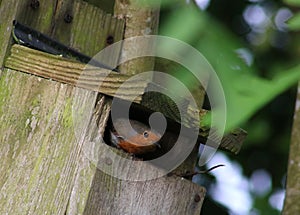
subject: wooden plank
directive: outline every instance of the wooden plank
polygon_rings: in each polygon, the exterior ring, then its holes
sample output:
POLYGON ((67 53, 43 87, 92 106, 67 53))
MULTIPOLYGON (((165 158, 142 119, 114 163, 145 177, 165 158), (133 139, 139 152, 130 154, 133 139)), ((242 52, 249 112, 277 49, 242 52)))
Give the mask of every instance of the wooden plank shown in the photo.
MULTIPOLYGON (((103 135, 110 108, 110 102, 104 97, 95 92, 20 73, 7 68, 1 73, 0 84, 0 132, 2 139, 0 147, 2 161, 0 169, 3 174, 1 179, 0 214, 94 214, 136 212, 140 214, 144 212, 159 212, 175 214, 198 214, 203 200, 204 189, 187 181, 178 178, 168 177, 146 182, 131 182, 119 180, 107 175, 96 168, 86 156, 83 151, 86 144, 98 141, 103 135), (162 191, 166 191, 166 195, 160 195, 164 198, 157 199, 157 195, 162 191), (74 116, 74 111, 81 114, 74 116), (160 205, 156 204, 158 199, 160 205), (182 192, 186 196, 181 196, 182 192)), ((45 7, 46 1, 41 1, 43 10, 39 10, 38 13, 21 13, 23 18, 30 26, 49 34, 59 40, 70 41, 70 45, 83 52, 93 55, 95 44, 103 44, 104 39, 111 35, 116 39, 121 38, 123 34, 122 21, 118 21, 107 16, 100 16, 96 9, 79 1, 68 1, 57 0, 54 5, 50 0, 50 8, 45 7), (63 10, 72 11, 73 19, 72 23, 62 23, 63 10), (48 21, 43 25, 43 17, 48 21), (97 28, 96 23, 102 26, 97 28), (63 29, 67 29, 65 35, 63 29), (54 26, 49 25, 54 22, 54 26)))
POLYGON ((51 18, 53 14, 55 1, 50 1, 42 0, 38 2, 40 2, 39 7, 35 8, 31 6, 31 2, 26 0, 14 0, 8 1, 1 2, 0 9, 1 18, 0 21, 0 43, 2 44, 2 48, 0 50, 0 64, 1 66, 7 53, 10 48, 11 42, 11 37, 12 23, 14 19, 22 20, 23 24, 27 24, 31 23, 31 26, 33 26, 40 31, 44 33, 49 33, 51 29, 51 18))
POLYGON ((115 1, 113 0, 84 0, 97 7, 98 7, 104 11, 111 14, 113 13, 113 9, 115 1))
MULTIPOLYGON (((96 186, 94 192, 91 192, 91 196, 90 201, 101 200, 102 205, 101 206, 96 203, 92 204, 93 208, 88 208, 85 210, 85 214, 110 214, 108 213, 118 214, 199 214, 202 203, 203 196, 199 195, 199 204, 193 205, 192 210, 187 210, 186 205, 191 205, 188 197, 189 193, 180 193, 184 195, 176 195, 178 189, 187 190, 191 187, 198 191, 204 189, 188 181, 184 182, 179 178, 175 178, 173 184, 169 177, 166 181, 161 178, 154 177, 157 170, 154 171, 152 166, 143 167, 143 165, 138 166, 125 165, 121 162, 114 165, 116 167, 125 167, 123 168, 118 168, 122 175, 130 174, 135 176, 131 179, 136 180, 139 178, 139 174, 148 174, 155 180, 138 182, 127 180, 120 183, 117 182, 119 185, 117 189, 113 189, 117 186, 107 186, 111 180, 106 180, 103 177, 101 181, 106 181, 105 186, 96 186), (111 190, 110 194, 114 194, 111 196, 99 196, 107 189, 111 190), (175 195, 170 195, 170 193, 175 193, 175 195), (166 194, 161 191, 167 191, 166 194), (175 184, 178 186, 171 186, 175 184)), ((132 29, 139 31, 154 23, 156 14, 150 12, 153 12, 152 8, 136 8, 133 13, 129 8, 125 8, 122 14, 126 17, 131 17, 126 20, 125 34, 124 37, 127 38, 131 31, 127 28, 129 24, 133 24, 131 20, 138 20, 132 29)), ((142 72, 146 69, 153 70, 153 60, 136 59, 121 66, 121 72, 125 72, 127 75, 142 72)), ((123 43, 123 54, 131 51, 135 49, 140 49, 145 48, 135 44, 129 48, 123 43)), ((133 1, 123 1, 122 3, 132 6, 133 1)), ((116 1, 116 7, 117 9, 120 1, 116 1)), ((100 184, 96 179, 96 185, 100 184)), ((135 36, 140 34, 134 34, 130 36, 135 36)), ((116 159, 112 159, 115 164, 116 159)))
MULTIPOLYGON (((152 180, 152 183, 145 181, 138 182, 134 181, 117 179, 98 170, 93 181, 85 209, 83 214, 147 214, 148 212, 155 212, 154 209, 159 213, 163 213, 168 210, 179 213, 182 211, 189 212, 189 214, 198 214, 202 203, 204 192, 200 192, 204 189, 187 181, 184 183, 180 178, 176 178, 171 184, 171 178, 164 180, 161 178, 152 180), (192 186, 195 192, 199 192, 197 200, 200 200, 195 204, 193 205, 185 198, 176 194, 177 188, 189 190, 192 186), (174 206, 171 210, 170 205, 177 205, 178 201, 180 201, 182 205, 192 205, 189 211, 185 207, 178 209, 174 206), (166 190, 176 195, 161 195, 162 188, 166 190), (163 205, 161 199, 165 200, 163 205), (169 187, 175 184, 178 186, 169 187), (156 208, 160 204, 159 210, 156 208), (148 185, 148 189, 144 188, 148 185), (152 201, 152 205, 148 203, 152 201), (163 198, 167 196, 170 198, 163 198)), ((144 168, 133 166, 133 167, 125 165, 121 162, 114 165, 117 166, 124 167, 119 169, 120 174, 125 174, 127 169, 130 175, 131 173, 137 171, 142 174, 146 173, 153 174, 153 167, 151 166, 144 168)), ((119 158, 111 160, 115 163, 119 158)), ((80 195, 80 190, 76 190, 78 194, 77 196, 80 195)))
MULTIPOLYGON (((53 190, 53 182, 57 182, 58 170, 60 165, 50 157, 44 157, 44 162, 41 164, 41 157, 49 152, 49 155, 57 155, 56 147, 56 143, 62 140, 57 124, 49 122, 61 117, 63 111, 58 111, 59 107, 64 107, 64 104, 54 102, 62 99, 48 92, 45 94, 45 89, 42 83, 47 81, 37 79, 12 71, 4 69, 1 73, 1 104, 0 131, 2 139, 0 145, 2 154, 1 159, 1 172, 0 185, 2 195, 0 197, 0 214, 34 214, 48 211, 51 203, 46 200, 52 196, 49 190, 53 190), (57 131, 57 140, 49 134, 57 131), (46 176, 45 172, 49 173, 48 178, 39 178, 38 175, 42 175, 46 176), (45 202, 39 209, 37 202, 45 202), (43 98, 48 98, 48 101, 41 102, 43 98), (39 124, 44 128, 40 130, 39 124), (54 171, 48 171, 50 167, 54 171), (44 183, 44 187, 40 185, 44 183)), ((2 17, 0 27, 1 43, 3 47, 0 52, 0 61, 2 62, 10 44, 12 21, 15 19, 22 19, 26 25, 28 20, 36 20, 31 26, 39 30, 44 33, 50 32, 51 26, 51 19, 54 10, 52 1, 42 1, 40 6, 37 11, 30 6, 30 2, 23 0, 14 0, 1 3, 0 12, 2 17)), ((69 92, 59 88, 60 83, 53 83, 53 93, 61 90, 67 96, 69 92)), ((60 152, 63 157, 67 149, 60 152)), ((64 200, 57 204, 59 209, 64 200)), ((67 135, 66 138, 73 139, 67 135)), ((63 127, 68 124, 62 124, 63 127)), ((57 183, 63 183, 63 180, 57 183)))
POLYGON ((85 214, 93 215, 96 214, 111 214, 113 210, 113 214, 172 214, 176 215, 187 214, 199 214, 204 198, 206 191, 204 188, 185 179, 176 177, 164 177, 153 180, 145 181, 142 182, 130 181, 119 183, 115 180, 108 182, 104 175, 97 174, 94 181, 93 192, 91 192, 88 201, 93 202, 85 210, 85 214), (114 198, 108 197, 101 195, 108 189, 114 193, 114 198), (103 204, 99 204, 100 201, 103 204))
MULTIPOLYGON (((132 42, 125 40, 132 37, 150 35, 156 35, 158 30, 160 7, 155 8, 150 6, 145 3, 141 6, 136 1, 132 0, 122 1, 124 0, 116 0, 114 7, 114 15, 121 18, 125 19, 125 26, 124 39, 121 56, 126 59, 127 55, 131 56, 139 53, 139 49, 143 49, 142 44, 139 44, 139 47, 133 48, 132 42)), ((127 61, 120 65, 120 70, 128 75, 132 75, 147 71, 153 71, 155 61, 154 57, 141 57, 127 61)), ((150 79, 153 77, 149 77, 150 79)))
MULTIPOLYGON (((91 56, 92 56, 107 45, 106 41, 107 37, 112 36, 115 41, 122 39, 124 26, 123 20, 117 20, 110 15, 106 15, 98 8, 93 7, 85 2, 76 1, 73 7, 74 18, 73 19, 72 33, 70 39, 72 47, 73 47, 91 56), (106 23, 114 23, 111 25, 106 23)), ((107 175, 96 168, 96 166, 90 161, 82 148, 81 152, 78 156, 77 171, 75 174, 75 179, 70 197, 68 206, 66 210, 66 214, 84 214, 85 209, 95 202, 92 201, 88 201, 89 196, 93 190, 94 186, 95 174, 104 175, 105 179, 111 181, 112 177, 107 175)), ((85 104, 94 108, 90 119, 87 126, 82 127, 88 130, 84 137, 84 143, 95 142, 99 143, 99 141, 103 136, 110 110, 110 101, 102 96, 97 95, 97 100, 90 102, 85 102, 85 95, 82 95, 82 99, 78 98, 78 108, 82 111, 80 105, 85 104)), ((107 190, 105 190, 101 195, 111 198, 112 194, 107 190)), ((103 203, 98 199, 93 200, 100 205, 103 203)), ((110 59, 117 60, 114 56, 108 56, 110 59)))
MULTIPOLYGON (((0 113, 1 155, 1 172, 0 183, 1 187, 0 206, 0 214, 66 214, 67 208, 74 213, 68 214, 82 214, 86 205, 86 201, 94 175, 97 170, 91 165, 82 152, 82 147, 85 141, 93 139, 96 135, 102 135, 109 112, 109 104, 105 99, 98 102, 98 93, 23 74, 9 69, 5 69, 1 73, 0 83, 1 95, 0 113), (96 125, 89 126, 90 119, 101 118, 101 130, 96 125), (73 118, 74 110, 80 110, 84 113, 82 118, 73 118), (101 114, 95 115, 95 106, 102 110, 101 114)), ((87 14, 94 9, 88 4, 81 5, 81 2, 65 1, 40 1, 40 8, 35 12, 26 13, 31 9, 26 0, 27 8, 20 8, 20 16, 26 24, 44 33, 53 34, 57 39, 64 38, 72 38, 70 45, 76 47, 90 29, 92 21, 101 23, 104 16, 90 17, 77 27, 82 31, 71 34, 67 32, 62 36, 61 30, 53 31, 51 22, 57 12, 54 7, 64 3, 74 11, 74 20, 84 19, 76 14, 87 14)), ((93 50, 94 46, 101 37, 108 37, 102 31, 112 33, 115 38, 121 38, 123 34, 122 21, 118 21, 108 30, 101 27, 95 32, 98 37, 89 36, 90 44, 85 44, 85 48, 80 46, 83 51, 93 50)), ((2 1, 1 9, 16 6, 7 1, 4 8, 2 1)), ((62 28, 67 27, 63 24, 56 24, 62 28)), ((10 28, 9 28, 6 37, 10 37, 10 28)), ((70 32, 74 31, 70 22, 70 32)), ((65 22, 57 18, 57 22, 65 22)), ((10 18, 15 19, 16 15, 10 18)), ((13 25, 9 20, 9 25, 13 25)), ((106 28, 111 27, 106 24, 106 28)))
POLYGON ((3 4, 1 1, 0 10, 1 17, 0 24, 0 42, 3 46, 0 51, 0 65, 2 65, 9 45, 10 40, 10 36, 12 27, 12 23, 15 18, 18 9, 23 2, 23 5, 25 1, 13 0, 9 2, 11 3, 7 3, 3 4))
MULTIPOLYGON (((86 65, 65 59, 59 56, 56 56, 30 49, 26 47, 18 45, 14 45, 11 51, 11 54, 6 61, 5 66, 13 69, 57 81, 86 89, 96 91, 111 96, 115 96, 115 92, 121 85, 125 81, 129 78, 129 76, 113 72, 103 69, 95 69, 93 68, 84 70, 86 65), (100 87, 98 83, 102 83, 100 87)), ((247 134, 244 130, 237 128, 222 138, 220 147, 234 153, 238 153, 245 139, 247 134)), ((135 102, 145 105, 145 101, 143 104, 143 96, 145 88, 148 84, 143 80, 137 80, 129 83, 128 88, 119 94, 119 98, 127 100, 133 99, 137 95, 141 95, 135 98, 135 102)), ((200 136, 207 138, 210 131, 205 127, 200 127, 200 136)), ((217 140, 220 138, 216 131, 211 135, 217 140)), ((200 113, 200 119, 208 112, 203 109, 200 113)), ((167 109, 165 107, 160 109, 155 109, 152 111, 159 111, 163 112, 167 109)), ((152 104, 145 106, 152 109, 156 106, 152 104)), ((191 112, 196 112, 191 106, 187 109, 191 112)), ((192 120, 185 120, 190 124, 192 120)), ((163 101, 162 101, 159 103, 168 103, 163 101)), ((189 124, 185 124, 184 125, 189 126, 189 124)))
MULTIPOLYGON (((64 85, 52 82, 46 85, 43 80, 32 77, 21 75, 16 72, 8 70, 5 76, 2 76, 2 83, 5 82, 7 93, 3 102, 2 108, 0 133, 2 137, 1 176, 1 192, 7 195, 1 195, 0 200, 1 204, 0 209, 1 214, 7 213, 12 214, 39 214, 43 213, 56 214, 62 214, 65 210, 70 193, 76 167, 77 161, 76 157, 80 154, 82 142, 77 137, 74 132, 75 128, 72 122, 72 104, 77 92, 64 85), (52 86, 50 92, 48 86, 52 86)), ((85 102, 88 104, 97 99, 94 92, 94 99, 88 96, 91 92, 85 91, 87 98, 85 102)), ((94 111, 90 106, 90 114, 94 111)), ((85 111, 88 113, 87 106, 85 111)))
MULTIPOLYGON (((68 60, 61 57, 52 55, 28 48, 24 46, 14 45, 11 50, 11 54, 6 63, 6 67, 15 69, 15 70, 27 72, 27 73, 54 80, 64 83, 103 93, 110 96, 114 96, 117 90, 121 85, 125 81, 130 77, 128 76, 113 72, 103 69, 85 68, 85 64, 80 63, 68 60), (99 83, 104 83, 99 87, 99 83)), ((138 81, 133 82, 128 89, 129 92, 124 92, 120 98, 130 100, 138 91, 142 95, 147 84, 145 81, 138 81)), ((141 101, 141 96, 136 100, 141 101)))

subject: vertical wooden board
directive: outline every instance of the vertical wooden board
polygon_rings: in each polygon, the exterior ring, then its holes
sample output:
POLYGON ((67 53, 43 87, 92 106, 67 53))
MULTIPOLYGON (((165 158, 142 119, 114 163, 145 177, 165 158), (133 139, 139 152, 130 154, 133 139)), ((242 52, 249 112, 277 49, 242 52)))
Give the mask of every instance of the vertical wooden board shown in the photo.
MULTIPOLYGON (((65 44, 70 46, 88 56, 92 57, 110 44, 106 41, 115 42, 120 41, 123 37, 124 20, 120 19, 118 20, 109 14, 105 14, 102 10, 85 2, 76 0, 70 0, 68 1, 63 1, 57 4, 58 10, 54 20, 55 27, 53 31, 52 36, 65 44), (72 17, 70 23, 66 23, 65 18, 66 14, 72 17)), ((101 59, 97 59, 107 65, 112 64, 117 65, 119 54, 121 46, 114 48, 109 55, 105 56, 101 59)))
POLYGON ((12 26, 13 20, 17 19, 24 24, 30 24, 30 26, 34 27, 45 33, 49 33, 51 29, 51 19, 53 15, 56 1, 39 0, 40 3, 38 8, 34 9, 31 6, 31 1, 23 0, 13 0, 11 1, 7 1, 1 2, 0 9, 1 18, 0 19, 0 43, 2 44, 2 48, 0 50, 0 65, 2 65, 5 56, 10 46, 10 42, 12 26))
MULTIPOLYGON (((109 35, 116 39, 115 41, 122 39, 124 22, 123 20, 117 20, 110 15, 103 13, 100 9, 81 1, 76 1, 72 7, 73 21, 69 25, 70 32, 69 39, 63 36, 66 41, 70 41, 70 46, 88 55, 92 56, 96 54, 106 46, 106 39, 109 35)), ((92 188, 95 175, 99 171, 88 159, 85 154, 84 149, 82 149, 80 154, 77 155, 77 171, 75 175, 75 180, 72 185, 72 189, 68 203, 66 214, 82 214, 86 207, 92 203, 87 200, 92 188)), ((88 131, 84 136, 83 145, 97 140, 103 136, 110 109, 110 102, 104 96, 98 96, 98 101, 96 105, 95 102, 82 102, 77 105, 84 104, 90 105, 93 109, 95 106, 94 114, 90 115, 91 119, 87 127, 88 131)), ((105 55, 104 59, 106 64, 111 63, 115 65, 118 59, 114 56, 119 56, 120 46, 111 53, 110 57, 105 55)), ((83 94, 79 88, 76 95, 78 101, 82 101, 92 96, 93 95, 83 94)), ((64 32, 62 28, 67 24, 61 24, 57 23, 57 28, 54 32, 59 33, 52 35, 57 38, 60 38, 60 32, 64 32)))
POLYGON ((72 30, 71 43, 76 49, 81 50, 85 50, 85 54, 86 54, 92 57, 108 45, 106 41, 108 36, 114 37, 114 42, 120 41, 123 37, 123 32, 124 20, 118 20, 110 15, 111 14, 106 14, 101 10, 86 3, 81 1, 76 1, 73 8, 74 14, 74 18, 72 24, 72 30), (90 47, 88 49, 85 47, 90 47))
MULTIPOLYGON (((105 173, 101 172, 96 168, 95 164, 90 161, 87 156, 85 150, 85 145, 84 145, 78 158, 78 169, 75 180, 72 190, 66 214, 73 214, 71 215, 83 214, 87 207, 90 207, 95 203, 89 199, 90 194, 93 193, 95 184, 94 185, 96 175, 100 174, 101 175, 105 176, 105 173)), ((108 119, 109 114, 110 110, 110 102, 106 100, 103 96, 98 102, 97 106, 98 114, 94 114, 89 124, 88 129, 89 133, 85 136, 83 144, 87 144, 94 142, 99 143, 99 139, 103 135, 105 126, 108 119), (100 121, 98 125, 95 124, 96 121, 100 121)), ((101 205, 104 203, 98 198, 93 199, 97 205, 101 205)), ((110 195, 106 192, 101 194, 102 198, 109 199, 110 195)), ((111 176, 106 176, 109 181, 111 180, 111 176)), ((96 185, 97 188, 100 185, 96 185)), ((102 182, 105 183, 105 180, 102 182)))
MULTIPOLYGON (((88 140, 99 134, 103 134, 105 125, 109 111, 109 106, 105 100, 97 106, 103 111, 97 115, 102 123, 100 128, 89 125, 89 120, 93 115, 97 97, 96 93, 72 87, 5 69, 1 74, 0 88, 1 93, 0 116, 1 151, 2 155, 0 185, 1 185, 0 214, 64 214, 68 206, 70 214, 79 214, 84 209, 91 182, 95 173, 95 169, 84 156, 81 151, 84 137, 88 140), (84 113, 83 123, 72 115, 74 109, 81 109, 84 113), (69 203, 71 192, 77 198, 71 198, 80 201, 73 204, 69 203), (79 207, 72 207, 78 203, 79 207), (89 132, 85 134, 87 127, 89 132), (73 103, 74 99, 78 103, 73 103), (77 121, 73 125, 75 118, 77 121)), ((55 18, 58 28, 65 28, 65 24, 59 24, 61 15, 57 10, 59 4, 66 1, 48 1, 48 8, 46 7, 47 1, 40 1, 39 13, 26 13, 26 8, 22 10, 19 17, 22 17, 23 23, 47 34, 52 33, 60 41, 60 31, 53 31, 48 18, 49 14, 57 12, 55 18)), ((82 38, 67 33, 62 35, 66 40, 70 39, 73 46, 80 44, 87 34, 87 28, 101 21, 104 15, 96 19, 92 17, 96 13, 88 13, 78 0, 79 10, 74 12, 74 18, 81 11, 88 19, 78 18, 84 21, 81 26, 77 26, 82 38)), ((99 44, 99 37, 91 36, 88 42, 81 47, 81 51, 86 52, 93 49, 95 44, 99 44)), ((74 31, 74 25, 70 24, 70 32, 74 31)), ((112 30, 117 33, 122 33, 122 30, 112 30)), ((89 10, 94 11, 90 6, 85 5, 89 10)), ((103 35, 98 32, 93 32, 97 35, 103 35)), ((1 9, 5 8, 1 4, 1 9)), ((100 27, 99 31, 104 30, 100 27)))
POLYGON ((65 85, 44 80, 32 76, 25 78, 21 77, 26 75, 7 70, 7 75, 2 77, 6 77, 7 95, 3 97, 1 109, 1 128, 0 132, 2 137, 1 144, 2 150, 1 173, 2 171, 1 185, 0 208, 1 214, 7 213, 12 214, 40 214, 44 213, 53 214, 60 214, 64 212, 67 205, 76 166, 76 157, 80 151, 80 142, 74 133, 74 127, 72 119, 72 101, 73 93, 71 89, 65 85))
POLYGON ((102 49, 104 48, 103 42, 105 38, 105 32, 108 26, 104 26, 104 22, 106 17, 105 13, 98 8, 93 7, 85 2, 78 2, 78 0, 74 6, 74 10, 78 12, 75 18, 74 16, 74 22, 72 38, 75 47, 82 51, 84 47, 90 47, 90 49, 86 50, 86 54, 90 56, 94 55, 102 49))
MULTIPOLYGON (((57 99, 57 96, 51 96, 48 91, 45 97, 45 92, 49 90, 45 86, 45 81, 9 70, 1 71, 1 123, 1 150, 3 154, 1 162, 1 182, 0 210, 2 214, 7 213, 11 214, 36 213, 38 206, 38 202, 46 200, 49 196, 50 192, 48 192, 56 178, 58 173, 54 171, 52 178, 39 178, 38 175, 44 175, 48 168, 43 169, 43 164, 49 164, 50 160, 45 157, 45 162, 41 164, 41 158, 46 153, 52 154, 51 149, 55 149, 53 143, 60 140, 59 138, 55 140, 49 133, 50 127, 54 132, 58 129, 57 124, 48 125, 48 120, 60 117, 61 112, 52 112, 56 107, 51 99, 57 99), (49 113, 49 116, 45 117, 44 113, 49 113), (43 187, 39 187, 40 184, 46 184, 43 187)), ((37 29, 43 32, 50 32, 51 26, 51 19, 54 9, 53 1, 40 1, 40 6, 34 11, 30 5, 30 1, 6 1, 1 4, 1 14, 3 23, 0 35, 4 31, 2 43, 4 47, 1 51, 1 62, 6 52, 6 48, 10 46, 8 42, 11 37, 12 24, 12 20, 16 19, 37 29)), ((53 92, 57 92, 59 84, 53 86, 53 92)), ((45 204, 38 209, 48 211, 45 206, 49 204, 45 204)))
POLYGON ((68 46, 70 46, 70 38, 72 25, 74 14, 73 8, 74 2, 76 0, 56 0, 55 16, 53 17, 52 24, 54 27, 51 32, 51 37, 58 40, 62 43, 68 46))
POLYGON ((11 0, 13 1, 9 1, 1 2, 0 7, 0 12, 1 16, 0 21, 0 43, 2 44, 2 48, 0 50, 0 66, 2 66, 10 41, 9 42, 12 28, 12 23, 15 18, 17 13, 19 9, 25 5, 25 0, 11 0))
MULTIPOLYGON (((205 189, 189 181, 174 177, 159 178, 149 181, 141 181, 141 182, 121 180, 108 175, 100 171, 97 171, 92 183, 91 189, 89 193, 89 197, 85 208, 83 214, 91 215, 98 214, 199 214, 204 196, 205 189)), ((136 168, 138 169, 133 171, 140 171, 142 175, 144 172, 149 170, 151 173, 151 168, 136 168)), ((130 167, 126 166, 125 175, 127 170, 130 171, 130 167)), ((120 163, 120 167, 124 164, 120 163)), ((112 162, 119 162, 115 160, 112 162)))
MULTIPOLYGON (((29 89, 23 89, 21 88, 29 82, 29 86, 35 85, 37 81, 29 77, 28 82, 24 82, 23 75, 18 78, 13 79, 12 76, 15 76, 11 70, 8 74, 5 70, 6 75, 2 75, 0 78, 1 91, 0 92, 1 103, 0 104, 0 118, 1 122, 0 126, 1 140, 1 162, 0 169, 1 173, 0 180, 0 188, 7 180, 9 172, 8 170, 14 161, 14 159, 20 152, 24 146, 26 141, 21 137, 27 136, 29 132, 29 126, 26 126, 27 122, 26 116, 29 120, 30 109, 35 109, 29 107, 26 109, 20 107, 24 106, 29 95, 29 89), (21 89, 23 93, 18 93, 21 89), (17 131, 22 129, 22 133, 17 131)), ((37 92, 30 92, 32 98, 37 92)), ((30 102, 26 105, 31 106, 30 102)))
MULTIPOLYGON (((149 35, 153 35, 157 34, 159 19, 159 13, 160 9, 159 7, 155 8, 145 3, 145 1, 143 5, 139 4, 134 0, 116 0, 114 7, 114 16, 122 17, 126 20, 124 36, 124 39, 128 39, 132 37, 149 35)), ((134 75, 146 71, 152 71, 154 68, 154 57, 142 57, 140 58, 134 59, 124 63, 120 66, 120 71, 129 75, 134 75)), ((136 54, 139 53, 139 49, 143 49, 142 44, 139 44, 139 48, 135 43, 128 41, 124 41, 121 56, 126 59, 126 55, 136 54)), ((145 47, 148 44, 144 44, 145 47)))
POLYGON ((23 24, 31 26, 36 29, 37 29, 41 32, 46 34, 50 34, 52 29, 52 19, 56 9, 56 1, 39 0, 39 1, 38 5, 35 1, 31 0, 26 2, 22 8, 20 8, 20 13, 16 16, 16 20, 23 24))
MULTIPOLYGON (((173 183, 169 180, 159 179, 151 183, 140 183, 120 181, 97 170, 86 158, 82 151, 83 144, 97 138, 103 134, 110 107, 109 102, 101 96, 97 106, 95 93, 48 81, 42 80, 36 85, 29 85, 29 76, 6 70, 2 74, 3 81, 3 89, 13 89, 13 86, 9 88, 9 84, 20 84, 21 88, 17 88, 11 95, 9 90, 4 95, 5 105, 2 110, 10 109, 2 115, 10 114, 12 120, 9 124, 13 127, 3 127, 2 133, 6 132, 8 142, 2 145, 7 152, 8 160, 5 170, 7 173, 3 181, 0 199, 1 212, 12 214, 64 214, 94 214, 126 212, 134 211, 139 214, 143 212, 143 204, 148 212, 157 212, 157 196, 164 188, 169 194, 167 203, 159 205, 162 212, 173 212, 172 207, 179 211, 186 211, 190 214, 199 213, 199 206, 192 204, 193 213, 185 209, 191 200, 179 205, 178 200, 184 201, 182 196, 173 191, 184 189, 188 191, 201 189, 190 182, 185 183, 180 179, 176 179, 173 183), (17 94, 22 95, 15 98, 20 100, 18 110, 25 111, 19 117, 12 108, 17 102, 10 99, 17 94), (79 119, 85 119, 74 123, 73 110, 80 110, 82 106, 85 114, 79 119), (99 126, 90 123, 91 118, 101 122, 99 126), (139 201, 138 199, 144 191, 148 193, 139 201), (22 143, 15 145, 14 137, 22 143), (148 196, 154 203, 148 204, 148 196), (96 104, 98 111, 93 112, 96 104), (131 207, 125 207, 128 201, 131 207), (24 121, 25 127, 29 125, 28 130, 24 129, 24 121), (103 204, 109 200, 111 204, 103 204), (112 205, 112 209, 104 207, 112 205), (77 139, 76 130, 80 135, 77 139), (38 104, 32 107, 28 104, 38 104), (29 117, 25 114, 29 112, 29 117), (182 206, 182 210, 177 209, 182 206), (78 102, 73 103, 74 99, 78 102)), ((71 45, 80 47, 81 51, 86 52, 93 49, 99 38, 88 36, 89 28, 89 23, 95 21, 89 17, 94 15, 94 9, 77 1, 80 12, 84 12, 78 20, 83 22, 75 28, 82 30, 70 34, 71 45), (88 37, 95 42, 84 40, 88 37), (86 43, 85 47, 81 47, 81 43, 86 43)), ((74 10, 74 18, 79 11, 74 10)), ((122 32, 123 28, 119 30, 113 32, 122 32)), ((98 31, 94 35, 101 35, 98 31)), ((31 78, 39 80, 35 76, 31 78)), ((201 197, 198 202, 202 202, 201 197)))
POLYGON ((100 172, 97 172, 93 184, 88 201, 89 203, 85 209, 84 214, 88 215, 109 214, 143 214, 147 215, 154 214, 169 214, 180 215, 182 214, 199 215, 206 191, 204 188, 185 179, 176 177, 163 177, 146 181, 124 181, 114 178, 112 178, 100 172))
POLYGON ((5 2, 0 4, 0 12, 1 16, 0 21, 0 43, 2 44, 2 48, 0 50, 0 66, 2 66, 9 42, 10 37, 12 28, 12 21, 14 20, 18 10, 20 6, 21 8, 25 3, 25 1, 19 0, 11 0, 13 1, 5 2))
POLYGON ((116 1, 113 0, 83 0, 86 1, 95 6, 98 7, 107 13, 113 13, 114 2, 116 1))

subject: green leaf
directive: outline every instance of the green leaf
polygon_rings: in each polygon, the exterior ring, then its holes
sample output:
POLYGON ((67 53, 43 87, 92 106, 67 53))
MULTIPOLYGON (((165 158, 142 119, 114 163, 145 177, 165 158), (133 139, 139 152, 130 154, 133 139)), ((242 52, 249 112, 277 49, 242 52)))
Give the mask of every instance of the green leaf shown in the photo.
POLYGON ((291 6, 300 6, 300 0, 284 0, 284 3, 291 6))
POLYGON ((300 13, 295 14, 292 18, 290 18, 287 22, 288 28, 291 30, 295 31, 300 30, 300 13))
POLYGON ((165 36, 169 36, 180 40, 190 44, 196 39, 197 40, 202 31, 204 31, 207 26, 207 21, 204 17, 200 19, 199 20, 199 15, 198 10, 194 7, 190 7, 192 6, 184 5, 180 10, 176 10, 171 13, 170 14, 162 24, 161 22, 161 29, 160 34, 165 36))
MULTIPOLYGON (((246 65, 245 63, 236 52, 237 49, 247 47, 225 28, 206 14, 187 7, 175 11, 170 15, 168 20, 162 27, 162 34, 177 38, 193 45, 206 57, 215 70, 223 86, 227 107, 227 131, 238 126, 247 120, 255 113, 275 97, 296 83, 300 78, 300 66, 282 72, 281 75, 276 77, 272 80, 265 79, 257 76, 258 72, 254 65, 250 66, 246 65)), ((176 47, 167 47, 170 49, 177 51, 176 47)))

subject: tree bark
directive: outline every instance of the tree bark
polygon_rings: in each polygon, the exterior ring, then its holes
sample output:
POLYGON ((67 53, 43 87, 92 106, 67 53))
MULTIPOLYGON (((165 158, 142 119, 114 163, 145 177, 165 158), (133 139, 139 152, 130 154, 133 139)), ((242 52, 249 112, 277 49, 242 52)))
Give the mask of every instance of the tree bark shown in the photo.
POLYGON ((300 162, 300 158, 299 154, 300 150, 300 86, 298 83, 298 90, 295 109, 293 126, 292 130, 292 134, 290 148, 288 166, 286 189, 286 191, 283 212, 284 215, 292 215, 300 213, 300 204, 299 206, 300 198, 300 167, 299 169, 300 162))
MULTIPOLYGON (((292 215, 300 213, 300 204, 299 206, 300 198, 300 154, 299 156, 300 150, 300 82, 298 82, 298 87, 296 99, 291 137, 288 164, 287 171, 286 188, 284 204, 282 214, 285 215, 292 215)), ((291 56, 294 56, 295 60, 298 64, 298 59, 300 55, 299 48, 300 41, 299 38, 299 31, 293 32, 293 30, 290 32, 292 36, 291 39, 291 44, 294 44, 293 48, 290 50, 291 56)), ((299 7, 291 1, 284 1, 285 4, 289 6, 289 9, 296 13, 300 12, 299 11, 299 7)))

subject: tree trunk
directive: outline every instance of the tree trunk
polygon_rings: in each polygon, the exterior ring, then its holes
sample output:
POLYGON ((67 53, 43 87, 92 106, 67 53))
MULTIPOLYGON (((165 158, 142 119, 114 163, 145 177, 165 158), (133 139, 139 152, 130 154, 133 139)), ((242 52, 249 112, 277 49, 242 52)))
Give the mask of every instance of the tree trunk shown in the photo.
POLYGON ((298 90, 295 109, 293 126, 292 131, 292 136, 291 140, 289 158, 288 167, 287 180, 286 189, 286 193, 283 211, 283 215, 292 215, 300 213, 300 204, 299 206, 300 198, 300 170, 299 166, 300 162, 300 158, 299 154, 300 150, 300 105, 299 107, 300 101, 300 88, 298 83, 298 90))
MULTIPOLYGON (((298 87, 294 113, 293 123, 291 136, 291 140, 289 152, 288 166, 287 170, 286 189, 285 196, 284 205, 282 213, 284 215, 289 215, 300 214, 300 204, 299 206, 300 198, 300 154, 299 156, 300 148, 300 82, 298 82, 298 87)), ((291 39, 291 44, 297 44, 290 50, 291 56, 294 56, 294 60, 298 63, 298 59, 300 55, 299 48, 300 41, 299 38, 299 31, 290 32, 292 36, 291 39)), ((284 0, 284 3, 289 6, 289 9, 295 12, 299 12, 299 5, 295 4, 291 1, 284 0)))

